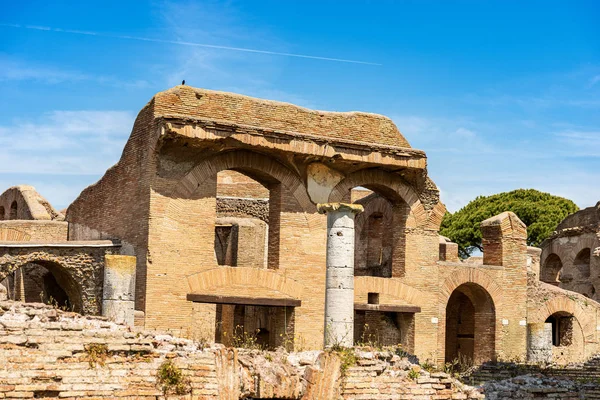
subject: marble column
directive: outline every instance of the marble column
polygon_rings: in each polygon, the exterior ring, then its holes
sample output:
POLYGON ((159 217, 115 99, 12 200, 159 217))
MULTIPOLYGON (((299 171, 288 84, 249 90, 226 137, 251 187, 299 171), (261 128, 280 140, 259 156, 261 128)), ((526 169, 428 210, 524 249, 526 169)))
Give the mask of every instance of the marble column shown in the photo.
POLYGON ((355 242, 354 219, 356 214, 363 211, 363 206, 355 204, 333 203, 318 204, 318 211, 323 214, 327 214, 327 238, 326 271, 325 321, 324 334, 324 341, 325 347, 351 347, 354 343, 354 257, 355 242))

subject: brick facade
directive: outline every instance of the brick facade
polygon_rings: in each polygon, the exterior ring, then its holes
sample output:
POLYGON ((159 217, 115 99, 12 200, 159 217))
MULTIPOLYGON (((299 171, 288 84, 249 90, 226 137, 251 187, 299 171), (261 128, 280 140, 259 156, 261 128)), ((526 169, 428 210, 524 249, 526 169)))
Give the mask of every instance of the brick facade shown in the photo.
MULTIPOLYGON (((357 202, 366 210, 356 218, 354 298, 357 320, 353 331, 363 338, 367 324, 381 343, 398 342, 424 360, 440 364, 461 354, 478 362, 497 359, 524 359, 527 355, 527 324, 546 314, 544 307, 555 307, 555 314, 574 316, 574 327, 581 326, 582 341, 572 341, 588 355, 597 350, 598 333, 593 328, 599 304, 589 299, 589 311, 582 314, 567 301, 572 294, 559 289, 550 296, 537 298, 538 288, 527 276, 537 264, 536 252, 526 247, 526 227, 513 213, 503 213, 481 224, 484 249, 483 261, 460 262, 455 244, 437 234, 445 211, 436 186, 427 175, 425 153, 412 148, 388 118, 365 113, 329 113, 231 94, 178 86, 155 96, 140 112, 119 162, 105 173, 100 181, 84 190, 67 211, 69 241, 110 239, 121 241, 121 254, 136 255, 136 320, 147 328, 166 329, 191 337, 222 341, 226 329, 258 330, 270 347, 281 344, 274 335, 292 336, 291 341, 315 349, 323 347, 327 229, 327 216, 317 213, 317 203, 357 202)), ((598 276, 593 251, 576 258, 580 274, 598 276)), ((583 353, 570 349, 563 351, 570 359, 583 353)))

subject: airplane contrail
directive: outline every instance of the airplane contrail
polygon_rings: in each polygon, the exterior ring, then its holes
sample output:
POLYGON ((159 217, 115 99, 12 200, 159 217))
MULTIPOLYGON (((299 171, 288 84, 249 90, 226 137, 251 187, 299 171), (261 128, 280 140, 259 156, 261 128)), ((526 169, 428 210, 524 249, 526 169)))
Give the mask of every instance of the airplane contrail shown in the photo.
POLYGON ((159 39, 135 36, 108 34, 90 31, 85 31, 50 27, 30 25, 25 25, 5 23, 0 23, 0 26, 41 31, 48 31, 73 34, 111 38, 131 40, 187 46, 208 48, 243 52, 292 57, 319 60, 337 62, 378 66, 381 66, 382 64, 370 62, 355 60, 326 57, 292 53, 280 52, 247 48, 226 46, 174 40, 159 39))

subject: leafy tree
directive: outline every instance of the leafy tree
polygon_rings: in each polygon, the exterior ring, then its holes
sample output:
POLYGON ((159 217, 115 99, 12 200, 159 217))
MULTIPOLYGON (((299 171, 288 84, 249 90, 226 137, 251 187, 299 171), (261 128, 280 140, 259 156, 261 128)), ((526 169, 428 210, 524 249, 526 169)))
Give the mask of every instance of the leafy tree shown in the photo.
POLYGON ((576 212, 578 208, 575 203, 570 200, 532 189, 519 189, 510 192, 506 192, 488 196, 479 196, 454 214, 446 213, 442 222, 440 234, 449 238, 459 245, 459 255, 464 258, 468 257, 477 249, 482 250, 480 224, 484 220, 505 211, 513 211, 527 226, 528 235, 527 240, 528 245, 537 246, 546 238, 551 235, 558 224, 568 215, 576 212))

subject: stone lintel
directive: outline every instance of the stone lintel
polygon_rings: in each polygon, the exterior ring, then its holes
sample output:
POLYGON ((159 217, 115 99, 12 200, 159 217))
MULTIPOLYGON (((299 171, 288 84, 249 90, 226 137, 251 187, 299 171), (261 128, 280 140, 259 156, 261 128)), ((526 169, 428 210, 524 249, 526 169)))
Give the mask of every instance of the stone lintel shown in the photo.
POLYGON ((317 206, 318 213, 325 214, 332 211, 347 211, 352 212, 358 214, 364 211, 363 206, 359 204, 337 203, 318 203, 317 206))
POLYGON ((161 129, 163 135, 168 133, 204 141, 219 141, 225 138, 231 138, 245 145, 312 156, 331 158, 335 156, 342 160, 400 168, 424 170, 427 165, 427 157, 423 151, 417 149, 333 138, 287 131, 271 130, 253 126, 248 126, 207 119, 196 119, 182 116, 173 115, 164 117, 161 129))
POLYGON ((187 301, 202 303, 220 304, 239 305, 266 306, 275 306, 282 307, 286 306, 291 307, 301 307, 301 300, 292 298, 258 297, 234 296, 208 295, 207 294, 187 294, 187 301))
POLYGON ((361 311, 372 311, 387 312, 410 313, 417 313, 421 312, 421 307, 408 305, 379 304, 372 304, 354 303, 354 309, 361 311))

